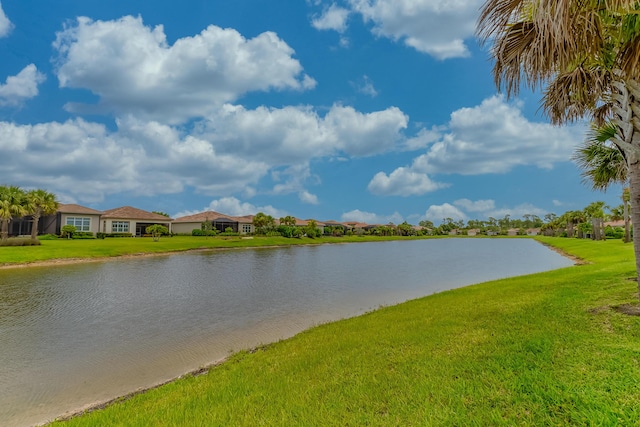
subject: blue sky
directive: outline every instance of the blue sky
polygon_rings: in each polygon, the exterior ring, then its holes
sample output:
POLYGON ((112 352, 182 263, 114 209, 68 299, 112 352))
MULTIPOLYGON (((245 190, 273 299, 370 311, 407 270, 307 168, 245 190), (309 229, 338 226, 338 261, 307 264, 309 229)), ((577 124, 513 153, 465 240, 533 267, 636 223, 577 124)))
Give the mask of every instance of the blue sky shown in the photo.
POLYGON ((474 35, 480 0, 278 0, 95 1, 3 0, 0 9, 0 183, 52 190, 62 201, 104 210, 126 205, 180 216, 211 209, 232 215, 263 213, 327 220, 356 220, 370 223, 439 221, 446 217, 462 220, 566 212, 600 199, 613 206, 620 204, 620 187, 594 193, 581 182, 580 172, 570 160, 574 147, 584 139, 586 124, 553 128, 539 111, 539 95, 524 89, 516 99, 505 100, 493 83, 487 48, 480 49, 474 35))

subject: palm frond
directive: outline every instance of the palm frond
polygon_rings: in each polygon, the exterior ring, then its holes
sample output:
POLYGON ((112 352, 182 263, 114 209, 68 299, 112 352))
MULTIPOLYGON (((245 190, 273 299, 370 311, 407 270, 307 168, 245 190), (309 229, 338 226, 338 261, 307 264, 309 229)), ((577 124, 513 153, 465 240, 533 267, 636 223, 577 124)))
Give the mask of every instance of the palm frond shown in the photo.
POLYGON ((583 183, 587 184, 591 184, 592 188, 598 190, 606 190, 612 183, 626 183, 628 176, 628 168, 626 160, 623 153, 616 145, 610 142, 616 134, 617 129, 615 125, 610 123, 602 127, 593 126, 588 133, 587 137, 581 146, 576 149, 572 158, 582 171, 583 183))

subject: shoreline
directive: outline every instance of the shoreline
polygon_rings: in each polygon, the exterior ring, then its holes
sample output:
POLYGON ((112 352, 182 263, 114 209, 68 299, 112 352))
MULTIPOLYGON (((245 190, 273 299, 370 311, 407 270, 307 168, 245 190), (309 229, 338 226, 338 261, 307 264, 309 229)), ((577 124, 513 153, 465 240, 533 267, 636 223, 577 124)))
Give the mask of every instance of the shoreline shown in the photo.
MULTIPOLYGON (((219 366, 226 362, 230 356, 227 356, 208 364, 175 377, 164 380, 149 386, 139 388, 131 392, 107 400, 90 403, 79 408, 66 411, 64 414, 57 416, 52 420, 45 421, 34 426, 47 426, 54 422, 64 421, 68 421, 74 418, 96 411, 104 409, 113 404, 124 402, 136 396, 172 383, 185 378, 194 377, 207 374, 210 370, 219 366)), ((243 351, 253 352, 256 348, 252 349, 242 350, 243 351)))
MULTIPOLYGON (((329 242, 315 243, 271 245, 262 245, 235 247, 202 247, 185 249, 171 250, 164 252, 147 252, 128 254, 109 256, 104 256, 81 258, 58 258, 28 262, 16 263, 6 263, 0 264, 0 270, 45 267, 49 267, 100 262, 115 261, 123 259, 145 258, 150 257, 171 255, 185 253, 214 251, 235 250, 241 250, 285 248, 300 246, 312 246, 338 244, 361 243, 366 243, 366 241, 348 241, 344 242, 329 242)), ((537 239, 533 238, 533 240, 571 260, 577 265, 588 264, 582 259, 537 239)), ((475 238, 473 237, 467 237, 455 236, 454 238, 475 238)))

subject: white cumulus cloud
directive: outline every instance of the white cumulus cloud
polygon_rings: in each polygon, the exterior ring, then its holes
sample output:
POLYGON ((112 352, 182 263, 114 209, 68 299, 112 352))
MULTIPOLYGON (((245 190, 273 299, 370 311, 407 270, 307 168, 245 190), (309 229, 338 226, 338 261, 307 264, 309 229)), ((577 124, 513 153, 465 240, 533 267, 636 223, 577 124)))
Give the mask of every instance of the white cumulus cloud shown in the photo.
POLYGON ((586 127, 582 124, 560 127, 553 126, 549 123, 529 121, 522 113, 522 105, 506 103, 502 97, 496 96, 484 100, 479 106, 457 110, 451 114, 451 119, 447 126, 448 130, 442 134, 440 140, 432 144, 424 154, 414 160, 412 167, 416 170, 428 173, 453 173, 468 175, 508 172, 517 166, 530 165, 545 169, 551 169, 555 163, 569 161, 576 146, 583 140, 586 127))
POLYGON ((319 30, 333 30, 342 33, 347 29, 347 19, 349 15, 349 10, 338 6, 334 3, 324 10, 322 14, 312 20, 312 26, 319 30))
POLYGON ((410 196, 419 195, 435 191, 442 188, 448 187, 449 184, 434 182, 425 174, 415 172, 407 168, 399 167, 388 176, 384 172, 380 172, 375 175, 368 185, 368 190, 372 193, 377 195, 396 196, 402 196, 406 197, 410 196))
POLYGON ((359 13, 365 21, 373 24, 373 33, 380 36, 403 41, 406 45, 439 59, 468 56, 469 52, 464 40, 472 38, 474 34, 479 9, 482 4, 482 0, 349 0, 349 4, 353 12, 359 13))
POLYGON ((38 87, 45 79, 45 75, 39 72, 34 64, 29 64, 16 75, 7 77, 5 84, 0 84, 0 106, 4 106, 8 105, 15 106, 19 105, 27 99, 37 96, 39 92, 38 87))
POLYGON ((247 202, 243 202, 234 197, 225 197, 216 200, 212 200, 208 206, 200 210, 192 211, 187 211, 176 213, 172 218, 178 218, 184 216, 191 215, 207 211, 214 211, 232 216, 237 216, 254 215, 259 212, 262 212, 275 218, 278 218, 289 215, 285 211, 277 209, 270 205, 264 206, 257 206, 247 202))
MULTIPOLYGON (((95 21, 81 16, 74 24, 57 33, 54 48, 58 51, 57 74, 61 87, 84 88, 100 96, 99 112, 135 113, 148 119, 159 119, 169 122, 179 122, 209 114, 225 102, 231 102, 250 91, 286 90, 303 90, 313 88, 316 82, 302 71, 302 66, 293 56, 295 52, 273 32, 265 32, 249 40, 233 29, 225 29, 211 25, 197 35, 178 39, 173 45, 169 45, 162 25, 151 28, 145 25, 140 17, 126 16, 113 21, 95 21)), ((71 111, 92 111, 87 105, 67 105, 71 111)))
POLYGON ((404 218, 397 211, 390 215, 382 215, 359 210, 360 209, 356 209, 342 214, 341 219, 342 222, 355 221, 370 224, 386 224, 390 223, 399 224, 403 222, 404 218))
POLYGON ((467 216, 458 208, 448 203, 445 203, 441 205, 432 205, 427 209, 425 213, 424 218, 433 222, 437 223, 441 221, 445 218, 450 218, 455 221, 462 220, 466 220, 467 216))
POLYGON ((305 190, 304 190, 299 193, 299 198, 302 202, 307 204, 318 205, 319 201, 317 196, 305 190))
POLYGON ((379 194, 420 194, 442 188, 442 184, 434 183, 428 178, 438 174, 449 174, 472 175, 506 173, 517 167, 530 165, 549 170, 557 163, 570 161, 574 149, 583 139, 586 128, 584 124, 560 127, 556 127, 546 123, 529 121, 522 113, 522 105, 518 103, 512 104, 506 103, 502 97, 494 96, 483 101, 480 105, 469 108, 463 108, 452 113, 450 122, 445 126, 437 126, 429 130, 422 130, 416 137, 405 140, 405 149, 414 149, 426 144, 426 152, 413 160, 411 165, 399 167, 389 174, 381 172, 375 175, 370 184, 371 188, 379 194), (418 192, 415 188, 422 188, 423 192, 418 192))
POLYGON ((13 25, 6 15, 2 7, 2 5, 0 2, 0 38, 5 37, 10 33, 14 26, 13 25))
POLYGON ((472 201, 468 199, 459 199, 454 202, 454 205, 461 208, 468 212, 483 212, 495 209, 495 200, 482 200, 472 201))

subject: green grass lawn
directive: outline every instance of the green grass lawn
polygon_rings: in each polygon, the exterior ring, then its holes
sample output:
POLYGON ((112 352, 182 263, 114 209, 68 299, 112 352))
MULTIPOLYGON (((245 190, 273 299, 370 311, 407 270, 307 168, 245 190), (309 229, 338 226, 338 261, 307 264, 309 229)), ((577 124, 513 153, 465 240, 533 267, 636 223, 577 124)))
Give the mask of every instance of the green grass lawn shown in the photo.
POLYGON ((65 259, 74 258, 78 259, 112 257, 126 255, 173 252, 197 249, 218 248, 238 248, 332 243, 365 242, 405 239, 415 239, 419 237, 383 237, 369 236, 361 237, 355 236, 311 238, 257 237, 252 238, 230 237, 208 237, 177 236, 161 238, 157 243, 150 238, 117 238, 74 240, 69 239, 43 240, 40 246, 0 246, 0 265, 20 264, 57 259, 65 259))
POLYGON ((620 314, 611 307, 636 301, 637 283, 629 279, 635 276, 632 246, 618 241, 593 242, 586 240, 543 238, 539 239, 587 260, 589 264, 457 289, 375 311, 362 316, 315 327, 292 338, 255 350, 234 354, 226 362, 198 376, 191 376, 66 422, 69 426, 275 426, 491 426, 640 425, 640 318, 620 314))

